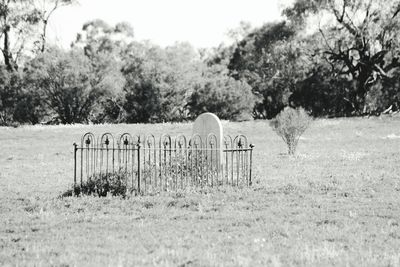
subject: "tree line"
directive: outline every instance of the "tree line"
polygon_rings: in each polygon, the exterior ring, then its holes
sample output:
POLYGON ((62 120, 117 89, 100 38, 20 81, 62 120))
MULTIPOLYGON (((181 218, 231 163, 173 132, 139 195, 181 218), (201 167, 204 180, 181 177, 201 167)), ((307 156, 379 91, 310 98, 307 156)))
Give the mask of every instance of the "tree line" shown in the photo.
POLYGON ((187 43, 179 43, 163 48, 147 41, 135 41, 132 25, 122 22, 112 26, 100 19, 86 22, 68 50, 48 45, 46 33, 48 23, 54 11, 74 2, 66 0, 41 0, 40 4, 34 0, 0 0, 0 33, 3 62, 0 67, 0 125, 50 123, 121 123, 180 121, 189 120, 206 111, 213 112, 223 119, 235 120, 264 119, 274 118, 285 106, 302 107, 315 117, 358 116, 399 110, 400 54, 399 46, 400 40, 400 1, 390 0, 383 5, 378 0, 297 0, 283 10, 284 19, 255 28, 247 23, 241 23, 239 27, 229 32, 235 43, 214 48, 197 50, 187 43))

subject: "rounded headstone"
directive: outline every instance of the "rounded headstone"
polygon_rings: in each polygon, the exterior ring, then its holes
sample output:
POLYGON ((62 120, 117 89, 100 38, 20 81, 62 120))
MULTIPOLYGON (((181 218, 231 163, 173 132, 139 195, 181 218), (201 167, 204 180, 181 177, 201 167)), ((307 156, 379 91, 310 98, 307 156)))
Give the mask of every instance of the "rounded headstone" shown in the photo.
POLYGON ((215 114, 211 113, 203 113, 197 117, 194 123, 193 130, 193 135, 199 135, 202 140, 204 145, 209 146, 205 144, 210 134, 214 134, 217 140, 217 143, 215 149, 219 151, 219 155, 217 159, 218 163, 217 165, 221 164, 222 155, 223 151, 223 128, 220 120, 215 114))

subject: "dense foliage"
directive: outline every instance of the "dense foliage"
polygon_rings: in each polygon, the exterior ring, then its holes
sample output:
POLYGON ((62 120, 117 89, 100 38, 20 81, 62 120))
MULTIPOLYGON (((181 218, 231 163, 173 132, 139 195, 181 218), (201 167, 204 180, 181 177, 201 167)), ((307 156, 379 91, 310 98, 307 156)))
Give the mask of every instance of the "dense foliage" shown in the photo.
POLYGON ((280 22, 268 23, 257 29, 246 23, 228 33, 235 40, 231 46, 222 45, 218 48, 197 50, 187 43, 179 43, 163 48, 149 42, 139 42, 135 40, 133 27, 123 22, 112 26, 101 20, 86 22, 69 50, 55 48, 46 44, 46 28, 53 12, 58 8, 75 2, 63 0, 44 0, 40 6, 33 0, 28 7, 26 0, 0 1, 0 35, 3 63, 0 67, 0 125, 10 125, 22 123, 96 123, 181 121, 194 118, 200 113, 210 111, 227 120, 272 119, 286 107, 302 107, 314 116, 355 116, 396 111, 400 108, 400 14, 400 0, 386 1, 384 7, 378 0, 315 0, 309 1, 297 0, 283 10, 284 20, 280 22))

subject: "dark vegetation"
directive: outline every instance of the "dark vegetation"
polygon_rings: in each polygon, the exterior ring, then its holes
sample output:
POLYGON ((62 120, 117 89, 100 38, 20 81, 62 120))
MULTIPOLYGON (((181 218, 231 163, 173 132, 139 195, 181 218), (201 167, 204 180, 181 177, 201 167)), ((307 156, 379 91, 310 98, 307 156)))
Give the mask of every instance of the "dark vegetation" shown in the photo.
POLYGON ((91 195, 101 197, 105 197, 109 195, 114 196, 120 196, 125 197, 128 189, 127 182, 128 176, 123 172, 117 172, 113 173, 102 173, 91 176, 88 180, 83 182, 80 184, 73 187, 73 194, 71 190, 67 194, 79 196, 82 195, 91 195))
POLYGON ((164 48, 148 42, 139 42, 135 40, 132 26, 126 23, 110 25, 99 19, 85 23, 68 51, 49 46, 46 42, 47 23, 56 9, 74 2, 65 0, 44 0, 45 4, 35 5, 35 1, 0 1, 0 34, 3 62, 0 66, 0 125, 9 125, 47 123, 99 123, 184 121, 195 117, 202 112, 209 111, 217 114, 220 118, 233 120, 268 119, 275 117, 285 106, 302 107, 315 117, 359 116, 399 111, 400 53, 400 29, 399 0, 389 0, 383 6, 379 0, 368 0, 337 1, 333 0, 297 0, 283 11, 284 21, 266 24, 256 29, 245 23, 230 32, 235 41, 232 45, 198 51, 186 43, 180 43, 164 48))

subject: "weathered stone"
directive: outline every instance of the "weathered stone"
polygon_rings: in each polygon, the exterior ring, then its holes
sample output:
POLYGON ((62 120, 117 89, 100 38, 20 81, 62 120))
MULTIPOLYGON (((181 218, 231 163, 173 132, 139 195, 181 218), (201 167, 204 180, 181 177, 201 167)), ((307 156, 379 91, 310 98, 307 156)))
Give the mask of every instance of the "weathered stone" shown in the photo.
MULTIPOLYGON (((221 122, 217 116, 212 113, 203 113, 195 120, 193 128, 193 135, 198 134, 201 138, 203 142, 203 147, 211 148, 210 141, 214 141, 214 137, 213 139, 211 135, 215 135, 216 139, 216 144, 211 145, 213 149, 212 154, 214 158, 213 162, 217 163, 216 166, 221 167, 221 163, 223 152, 223 128, 221 122)), ((211 155, 210 153, 207 154, 211 155)))

